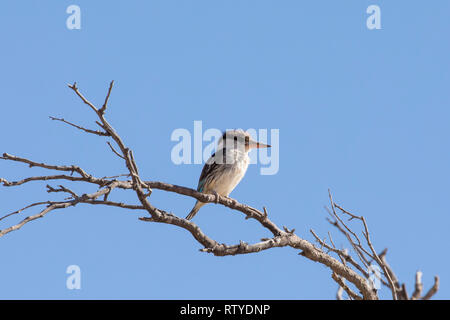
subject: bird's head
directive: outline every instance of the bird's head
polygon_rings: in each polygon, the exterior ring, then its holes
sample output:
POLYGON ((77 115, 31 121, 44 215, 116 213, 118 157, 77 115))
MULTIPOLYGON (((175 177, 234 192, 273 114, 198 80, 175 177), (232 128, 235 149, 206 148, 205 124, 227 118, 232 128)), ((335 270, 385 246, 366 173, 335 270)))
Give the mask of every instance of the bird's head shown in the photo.
POLYGON ((267 148, 272 146, 262 143, 253 140, 248 132, 239 129, 237 130, 229 130, 223 133, 222 137, 219 140, 218 145, 218 149, 239 149, 243 151, 247 152, 254 148, 267 148))

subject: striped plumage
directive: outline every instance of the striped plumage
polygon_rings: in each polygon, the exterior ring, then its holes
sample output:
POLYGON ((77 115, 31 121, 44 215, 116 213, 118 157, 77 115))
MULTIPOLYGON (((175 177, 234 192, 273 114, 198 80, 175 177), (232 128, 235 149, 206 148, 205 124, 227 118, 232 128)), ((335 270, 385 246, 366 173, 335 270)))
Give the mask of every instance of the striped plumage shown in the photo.
MULTIPOLYGON (((231 130, 225 132, 219 141, 217 151, 208 160, 205 164, 201 173, 198 184, 197 191, 207 193, 218 194, 224 196, 228 196, 242 179, 246 172, 250 161, 248 153, 252 148, 270 147, 271 146, 253 141, 248 133, 241 130, 231 130)), ((185 219, 191 220, 198 211, 205 203, 198 201, 185 219)))

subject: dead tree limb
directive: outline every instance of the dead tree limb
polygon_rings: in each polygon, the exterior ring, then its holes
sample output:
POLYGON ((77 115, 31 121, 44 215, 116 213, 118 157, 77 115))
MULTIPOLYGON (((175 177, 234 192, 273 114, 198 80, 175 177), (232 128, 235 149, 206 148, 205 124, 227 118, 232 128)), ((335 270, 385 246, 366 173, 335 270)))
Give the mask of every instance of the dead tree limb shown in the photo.
MULTIPOLYGON (((15 187, 34 182, 45 181, 56 181, 60 184, 56 188, 47 184, 47 192, 65 194, 66 198, 60 201, 40 201, 0 217, 0 222, 36 207, 42 207, 38 213, 23 218, 20 222, 0 230, 0 237, 19 229, 29 222, 42 218, 52 211, 72 207, 81 204, 110 206, 140 212, 147 215, 138 218, 142 221, 169 224, 187 230, 202 247, 200 251, 220 256, 255 253, 277 247, 290 247, 299 251, 300 255, 312 261, 318 262, 330 269, 332 278, 341 289, 338 298, 345 291, 350 299, 367 299, 374 300, 378 299, 378 288, 374 288, 372 276, 368 268, 374 260, 384 273, 377 276, 379 281, 391 290, 393 298, 406 297, 406 289, 403 294, 398 281, 385 259, 385 253, 377 254, 372 243, 365 218, 351 213, 334 203, 330 192, 331 211, 328 211, 334 220, 328 220, 347 238, 361 263, 354 258, 344 249, 337 249, 329 232, 330 245, 312 230, 311 231, 320 248, 296 234, 294 229, 278 226, 271 220, 265 207, 261 211, 228 197, 202 193, 190 188, 157 181, 150 181, 142 179, 132 151, 110 124, 105 117, 114 83, 111 81, 103 105, 99 109, 81 93, 76 83, 69 85, 70 89, 95 113, 98 119, 95 123, 99 126, 100 130, 89 129, 60 118, 50 117, 50 119, 64 123, 83 132, 113 139, 107 143, 113 153, 123 161, 128 173, 98 178, 76 165, 55 165, 31 160, 4 153, 0 158, 2 160, 27 164, 30 168, 37 167, 50 170, 54 174, 27 177, 16 181, 9 181, 0 177, 0 182, 5 187, 15 187), (246 219, 254 219, 264 228, 271 232, 272 237, 250 244, 241 241, 235 244, 222 244, 205 234, 197 224, 156 207, 152 205, 150 198, 153 188, 191 197, 206 203, 216 203, 242 213, 246 219), (108 200, 109 195, 116 189, 125 189, 135 193, 137 203, 126 203, 108 200), (89 194, 85 193, 80 195, 63 185, 64 181, 95 185, 99 190, 89 194), (364 243, 357 235, 343 220, 344 216, 361 221, 363 228, 364 243), (56 175, 54 171, 62 173, 56 175)), ((435 277, 435 283, 425 296, 421 296, 422 288, 421 277, 416 277, 416 291, 411 295, 413 299, 429 299, 438 291, 439 279, 435 277)))

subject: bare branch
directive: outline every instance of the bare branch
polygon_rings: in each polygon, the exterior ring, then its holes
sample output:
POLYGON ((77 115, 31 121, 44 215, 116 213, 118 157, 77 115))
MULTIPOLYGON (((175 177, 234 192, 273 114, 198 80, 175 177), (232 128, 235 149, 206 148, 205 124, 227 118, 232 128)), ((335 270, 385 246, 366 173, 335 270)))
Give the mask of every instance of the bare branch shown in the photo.
POLYGON ((399 290, 401 286, 397 277, 393 271, 393 270, 387 262, 386 258, 387 252, 387 248, 386 248, 378 255, 381 260, 385 266, 387 271, 391 278, 393 282, 395 287, 399 290))
POLYGON ((106 96, 105 101, 103 105, 100 109, 100 111, 99 109, 100 114, 104 114, 104 113, 106 110, 109 98, 114 84, 114 79, 112 82, 111 80, 109 87, 108 92, 106 96))
POLYGON ((332 273, 332 278, 337 282, 340 287, 341 288, 346 291, 350 298, 357 300, 362 300, 363 298, 357 294, 346 285, 344 280, 335 273, 332 273))
POLYGON ((63 118, 58 118, 50 116, 49 117, 51 120, 60 121, 76 128, 86 132, 89 133, 101 136, 108 136, 110 135, 106 132, 101 131, 97 130, 93 130, 89 129, 83 127, 72 123, 67 121, 63 118))
POLYGON ((38 176, 30 177, 17 181, 11 181, 11 182, 5 179, 1 178, 0 179, 0 183, 3 183, 3 186, 9 187, 22 185, 28 182, 34 181, 38 181, 59 180, 80 181, 86 181, 86 178, 80 177, 76 177, 64 175, 53 175, 49 176, 38 176))
POLYGON ((0 218, 0 221, 13 215, 21 213, 23 211, 32 207, 47 204, 51 204, 55 202, 47 201, 43 201, 45 202, 37 202, 29 205, 25 207, 11 213, 7 214, 0 218))
POLYGON ((1 230, 0 231, 0 237, 1 237, 10 232, 15 231, 21 228, 22 226, 31 221, 44 217, 47 213, 52 211, 56 209, 60 209, 65 208, 72 205, 71 202, 62 202, 58 203, 55 203, 51 204, 39 213, 35 215, 29 216, 24 219, 19 223, 8 228, 1 230))
POLYGON ((435 295, 439 288, 439 278, 440 277, 436 276, 434 278, 434 284, 432 288, 422 297, 423 300, 427 300, 431 299, 433 295, 435 295))
POLYGON ((68 166, 64 166, 50 165, 42 163, 38 163, 27 159, 18 157, 5 153, 3 153, 3 155, 0 159, 13 161, 20 162, 28 164, 30 168, 33 167, 39 167, 52 170, 71 172, 72 173, 77 172, 81 176, 85 178, 89 178, 90 176, 84 170, 79 167, 75 165, 68 166))
POLYGON ((409 300, 409 298, 405 283, 403 283, 401 287, 401 291, 400 289, 398 297, 401 299, 405 300, 409 300))
MULTIPOLYGON (((107 141, 108 146, 110 147, 113 153, 114 153, 119 157, 124 160, 126 159, 122 156, 122 155, 117 152, 109 141, 107 141)), ((129 174, 128 175, 129 177, 129 174)))
MULTIPOLYGON (((60 209, 69 207, 77 204, 81 202, 85 202, 94 200, 108 192, 113 189, 117 186, 117 182, 113 181, 110 185, 91 194, 85 194, 81 196, 69 201, 59 202, 53 202, 48 205, 46 209, 35 215, 29 216, 27 217, 17 224, 5 229, 0 230, 0 237, 1 237, 10 232, 20 229, 25 224, 35 220, 44 217, 48 213, 56 209, 60 209)), ((62 191, 71 193, 73 192, 63 187, 58 190, 50 187, 51 192, 57 192, 62 191)), ((35 204, 28 206, 28 208, 35 205, 35 204)))
POLYGON ((77 84, 75 81, 72 85, 68 84, 68 87, 72 89, 80 98, 83 102, 91 108, 94 112, 98 113, 98 111, 96 107, 81 94, 78 89, 77 84))
POLYGON ((145 208, 143 206, 139 205, 132 205, 121 202, 106 201, 96 200, 85 200, 87 201, 83 201, 83 203, 95 205, 104 205, 117 207, 126 209, 137 210, 145 210, 145 208))
POLYGON ((413 293, 411 298, 412 300, 416 300, 420 299, 423 289, 422 277, 422 273, 421 271, 417 271, 416 273, 415 282, 415 289, 413 293))
MULTIPOLYGON (((367 224, 363 216, 357 216, 347 211, 335 203, 331 200, 333 206, 339 209, 341 212, 350 216, 350 220, 353 219, 357 219, 363 222, 364 231, 363 234, 366 240, 366 242, 371 251, 371 254, 363 248, 359 239, 354 232, 350 230, 334 211, 336 217, 345 227, 348 231, 354 235, 358 242, 358 247, 366 254, 376 261, 378 265, 382 268, 384 275, 388 281, 391 289, 393 300, 397 300, 397 289, 388 271, 386 266, 383 262, 379 257, 374 248, 370 238, 370 235, 367 224)), ((331 199, 331 194, 329 198, 331 199)))
POLYGON ((103 177, 100 179, 113 179, 123 177, 128 177, 131 175, 129 174, 118 174, 120 175, 108 176, 103 177))
MULTIPOLYGON (((35 215, 27 217, 17 224, 0 231, 0 237, 12 231, 19 229, 28 222, 41 218, 51 211, 74 206, 80 203, 94 205, 102 205, 146 212, 149 216, 138 218, 143 221, 170 224, 185 229, 204 247, 200 251, 220 256, 255 253, 277 247, 290 247, 300 252, 299 254, 308 259, 323 264, 332 271, 332 277, 340 286, 337 297, 341 297, 344 290, 351 299, 378 299, 377 293, 368 281, 369 275, 365 268, 370 264, 368 260, 373 259, 383 268, 384 274, 389 283, 381 279, 383 283, 391 288, 395 300, 399 285, 398 281, 391 269, 384 259, 385 254, 377 255, 374 250, 365 219, 346 211, 334 202, 329 191, 331 207, 330 215, 336 220, 332 222, 347 238, 364 266, 357 263, 346 250, 337 249, 330 233, 328 235, 331 245, 322 240, 311 230, 314 237, 321 245, 320 250, 308 241, 299 237, 294 230, 284 226, 281 228, 269 219, 267 209, 263 206, 263 212, 228 197, 198 192, 193 189, 157 181, 146 181, 141 179, 136 161, 132 150, 126 146, 122 139, 104 117, 114 83, 111 81, 104 103, 100 109, 84 97, 75 83, 69 86, 75 93, 98 117, 97 123, 104 131, 87 129, 60 118, 49 117, 53 120, 60 121, 83 131, 102 136, 109 136, 115 142, 114 146, 108 141, 107 143, 114 154, 124 161, 128 173, 109 177, 97 178, 87 173, 78 166, 59 166, 36 162, 4 153, 0 159, 14 161, 51 170, 70 172, 70 176, 65 174, 30 177, 11 182, 0 177, 0 181, 5 186, 18 186, 33 181, 42 181, 57 180, 88 183, 99 187, 98 191, 80 196, 75 192, 61 185, 56 188, 47 185, 47 192, 69 194, 70 198, 57 202, 38 202, 4 216, 1 220, 30 208, 40 205, 48 206, 35 215), (153 188, 191 197, 205 203, 217 203, 244 214, 246 219, 255 219, 264 228, 273 234, 273 238, 264 238, 259 242, 251 244, 242 241, 234 245, 221 244, 204 233, 195 223, 153 206, 149 200, 153 188), (131 190, 136 194, 140 204, 131 204, 108 200, 108 196, 116 188, 131 190), (363 223, 364 229, 363 235, 370 250, 366 250, 358 236, 340 217, 336 210, 341 210, 340 214, 350 216, 349 220, 357 219, 363 223), (116 179, 127 175, 130 180, 120 181, 116 179), (360 294, 350 288, 345 281, 352 284, 360 294), (328 252, 334 252, 341 261, 328 254, 328 252), (324 253, 323 248, 329 250, 324 253), (80 175, 74 177, 74 173, 80 175), (98 199, 103 196, 103 200, 98 199)), ((423 299, 430 298, 438 290, 439 280, 436 276, 435 284, 423 299)), ((404 296, 408 297, 405 288, 404 296)))
POLYGON ((68 193, 72 196, 70 197, 74 199, 78 198, 78 196, 76 193, 69 189, 61 185, 57 186, 60 188, 58 189, 56 189, 52 187, 49 185, 47 185, 47 192, 50 193, 54 192, 52 193, 63 192, 68 193))

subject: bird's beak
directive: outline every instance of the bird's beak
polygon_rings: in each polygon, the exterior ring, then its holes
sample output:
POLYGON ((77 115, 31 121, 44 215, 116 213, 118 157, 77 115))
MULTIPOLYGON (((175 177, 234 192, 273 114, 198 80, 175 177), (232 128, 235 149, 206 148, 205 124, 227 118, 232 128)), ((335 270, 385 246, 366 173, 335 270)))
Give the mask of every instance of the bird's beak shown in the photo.
POLYGON ((249 147, 250 149, 255 148, 269 148, 272 146, 270 145, 258 142, 251 140, 249 144, 249 147))

